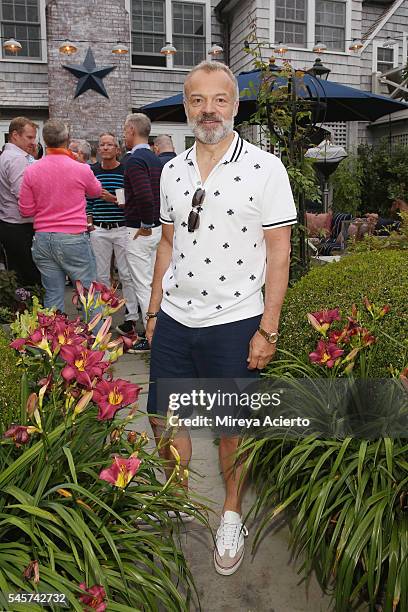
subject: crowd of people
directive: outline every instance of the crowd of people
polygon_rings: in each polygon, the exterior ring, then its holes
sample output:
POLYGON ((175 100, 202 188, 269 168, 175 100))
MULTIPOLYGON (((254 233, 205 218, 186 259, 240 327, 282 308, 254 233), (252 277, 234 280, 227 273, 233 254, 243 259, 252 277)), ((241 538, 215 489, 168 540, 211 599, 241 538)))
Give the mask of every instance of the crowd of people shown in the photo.
POLYGON ((162 232, 159 219, 160 199, 160 177, 163 165, 176 155, 170 135, 158 135, 149 146, 151 123, 146 115, 135 113, 127 117, 124 126, 124 141, 127 151, 123 156, 117 135, 109 132, 100 134, 96 149, 83 139, 72 139, 67 126, 60 120, 50 120, 45 123, 42 134, 47 154, 43 157, 39 151, 37 124, 24 117, 17 117, 9 124, 9 136, 0 158, 0 241, 7 268, 15 271, 19 284, 29 287, 41 283, 45 291, 45 306, 64 310, 65 281, 67 277, 73 282, 80 280, 86 288, 95 280, 108 286, 112 284, 112 269, 116 267, 127 307, 124 322, 116 328, 122 335, 132 335, 137 331, 139 340, 131 351, 148 351, 150 347, 145 338, 143 321, 148 307, 156 250, 162 232))
MULTIPOLYGON (((161 440, 169 402, 157 392, 161 379, 256 379, 276 351, 280 313, 288 283, 291 227, 297 216, 287 172, 278 158, 245 141, 233 127, 239 104, 238 82, 229 68, 221 62, 203 62, 191 70, 184 82, 184 104, 188 123, 195 137, 195 145, 176 157, 169 136, 156 137, 152 151, 149 143, 150 121, 144 114, 130 114, 124 124, 124 140, 128 153, 120 159, 117 136, 108 132, 100 135, 96 161, 92 159, 92 149, 82 140, 71 141, 67 127, 61 121, 49 120, 42 131, 47 155, 36 162, 36 124, 22 117, 10 123, 9 142, 0 158, 0 238, 10 268, 15 270, 22 284, 36 284, 39 272, 45 291, 45 305, 64 309, 65 276, 87 285, 95 279, 110 285, 111 260, 114 255, 127 306, 126 320, 118 329, 123 335, 133 330, 140 310, 146 334, 135 346, 136 351, 151 349, 149 394, 147 408, 156 441, 161 440)), ((222 575, 234 574, 242 562, 247 531, 242 518, 241 504, 243 491, 242 465, 236 461, 239 435, 220 434, 219 455, 225 487, 225 497, 213 555, 215 570, 222 575)), ((191 441, 187 431, 174 432, 172 447, 159 443, 159 451, 171 469, 175 448, 182 467, 188 467, 191 455, 191 441)), ((187 472, 181 470, 180 485, 187 487, 187 472)))

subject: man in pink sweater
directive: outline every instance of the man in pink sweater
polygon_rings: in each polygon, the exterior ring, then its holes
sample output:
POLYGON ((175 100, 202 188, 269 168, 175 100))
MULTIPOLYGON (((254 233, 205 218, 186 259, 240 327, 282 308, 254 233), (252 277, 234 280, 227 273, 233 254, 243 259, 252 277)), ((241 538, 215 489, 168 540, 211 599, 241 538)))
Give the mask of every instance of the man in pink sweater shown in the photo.
POLYGON ((87 227, 85 195, 94 198, 101 196, 102 187, 87 164, 82 164, 74 160, 71 153, 68 149, 69 131, 66 125, 58 120, 48 120, 43 129, 43 138, 47 147, 46 156, 28 168, 25 172, 19 198, 19 207, 22 217, 33 217, 35 234, 32 249, 33 259, 41 274, 41 278, 45 293, 44 305, 64 311, 65 276, 68 275, 73 283, 79 279, 86 288, 96 279, 96 268, 87 227))

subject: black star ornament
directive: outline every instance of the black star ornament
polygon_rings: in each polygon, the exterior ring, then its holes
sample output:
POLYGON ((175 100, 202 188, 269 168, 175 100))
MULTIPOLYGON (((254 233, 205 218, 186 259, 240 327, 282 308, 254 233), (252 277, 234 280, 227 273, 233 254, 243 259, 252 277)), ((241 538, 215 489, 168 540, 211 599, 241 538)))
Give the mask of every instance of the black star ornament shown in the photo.
POLYGON ((77 86, 74 98, 78 97, 88 90, 93 90, 107 98, 109 98, 102 79, 117 67, 115 66, 104 66, 100 68, 96 67, 95 59, 91 48, 88 48, 86 56, 83 64, 73 65, 63 65, 63 68, 67 70, 72 74, 78 78, 77 86))

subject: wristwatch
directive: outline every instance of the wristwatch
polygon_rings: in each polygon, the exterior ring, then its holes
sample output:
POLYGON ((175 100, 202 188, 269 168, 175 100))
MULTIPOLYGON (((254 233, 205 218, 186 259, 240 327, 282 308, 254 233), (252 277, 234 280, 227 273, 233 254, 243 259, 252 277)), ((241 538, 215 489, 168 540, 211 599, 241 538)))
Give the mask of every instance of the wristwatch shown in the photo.
POLYGON ((146 312, 145 316, 145 320, 148 321, 149 319, 156 318, 158 314, 158 312, 146 312))
POLYGON ((279 336, 278 332, 268 332, 261 327, 259 325, 258 330, 258 332, 271 344, 276 344, 279 336))

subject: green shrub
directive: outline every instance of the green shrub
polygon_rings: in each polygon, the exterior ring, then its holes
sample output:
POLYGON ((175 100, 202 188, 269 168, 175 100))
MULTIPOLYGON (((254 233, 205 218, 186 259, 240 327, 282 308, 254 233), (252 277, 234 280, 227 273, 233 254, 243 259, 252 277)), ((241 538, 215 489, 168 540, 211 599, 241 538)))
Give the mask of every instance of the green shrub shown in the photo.
POLYGON ((10 308, 14 307, 16 301, 15 292, 18 286, 15 273, 13 271, 1 270, 0 273, 0 306, 4 308, 10 308))
POLYGON ((361 207, 361 196, 362 198, 361 188, 363 176, 363 169, 358 155, 351 155, 343 160, 333 175, 332 179, 333 191, 333 211, 338 212, 349 213, 356 216, 361 207))
MULTIPOLYGON (((408 323, 407 300, 408 293, 407 254, 403 251, 390 251, 386 252, 371 252, 346 256, 340 262, 314 268, 289 290, 282 312, 279 347, 299 356, 303 353, 307 362, 307 355, 315 348, 315 334, 306 317, 307 313, 337 307, 344 311, 350 309, 353 303, 360 303, 365 295, 378 306, 387 304, 391 305, 391 312, 384 319, 381 331, 388 335, 381 338, 381 350, 377 351, 370 375, 374 377, 388 377, 390 364, 399 369, 405 367, 408 348, 408 323)), ((273 361, 268 370, 273 370, 273 361)))
POLYGON ((20 388, 21 374, 16 365, 17 359, 14 351, 8 347, 10 340, 5 336, 4 332, 0 330, 0 435, 6 425, 14 421, 20 412, 20 388))
POLYGON ((390 147, 388 141, 384 140, 375 146, 365 145, 359 146, 357 155, 351 155, 341 163, 331 179, 334 189, 334 207, 336 211, 364 214, 368 212, 376 212, 385 218, 390 216, 389 210, 392 203, 396 198, 408 199, 408 166, 406 162, 407 148, 403 146, 390 147))

